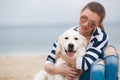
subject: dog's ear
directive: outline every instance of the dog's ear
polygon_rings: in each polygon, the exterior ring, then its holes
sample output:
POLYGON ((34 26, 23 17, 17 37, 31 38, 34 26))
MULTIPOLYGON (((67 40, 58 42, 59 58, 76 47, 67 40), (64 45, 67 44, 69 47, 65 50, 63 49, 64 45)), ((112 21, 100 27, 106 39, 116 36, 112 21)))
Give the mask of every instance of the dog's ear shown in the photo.
POLYGON ((57 41, 56 54, 55 56, 57 60, 60 56, 61 51, 60 40, 60 36, 59 36, 57 41))
POLYGON ((56 53, 56 54, 60 52, 60 42, 59 37, 57 41, 56 53))
POLYGON ((80 34, 82 45, 83 47, 87 47, 87 40, 84 36, 80 34))
POLYGON ((83 43, 81 44, 85 47, 87 47, 87 40, 84 36, 83 39, 83 43))

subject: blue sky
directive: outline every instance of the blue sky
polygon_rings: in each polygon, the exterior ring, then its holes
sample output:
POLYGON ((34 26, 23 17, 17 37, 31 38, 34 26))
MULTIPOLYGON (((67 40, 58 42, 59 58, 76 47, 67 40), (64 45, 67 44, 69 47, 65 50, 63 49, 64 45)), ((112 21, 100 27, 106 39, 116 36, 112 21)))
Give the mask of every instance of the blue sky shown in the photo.
POLYGON ((107 13, 106 17, 105 22, 114 23, 120 23, 120 15, 119 17, 120 11, 120 1, 118 0, 0 0, 0 25, 3 24, 8 24, 6 25, 13 24, 11 25, 22 24, 38 24, 61 23, 69 23, 74 22, 72 23, 77 23, 79 18, 79 14, 82 7, 86 4, 91 1, 97 1, 103 4, 105 8, 107 13))

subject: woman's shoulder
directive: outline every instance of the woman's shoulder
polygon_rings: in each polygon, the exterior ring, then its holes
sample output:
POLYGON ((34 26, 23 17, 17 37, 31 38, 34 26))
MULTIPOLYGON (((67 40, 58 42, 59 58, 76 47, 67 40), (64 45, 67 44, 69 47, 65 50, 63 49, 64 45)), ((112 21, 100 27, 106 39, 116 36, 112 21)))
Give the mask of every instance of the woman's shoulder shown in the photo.
POLYGON ((78 31, 78 25, 74 26, 66 30, 65 32, 70 30, 73 31, 78 31))
POLYGON ((98 39, 98 41, 104 40, 108 39, 108 35, 105 31, 101 30, 98 26, 93 33, 93 37, 98 39))

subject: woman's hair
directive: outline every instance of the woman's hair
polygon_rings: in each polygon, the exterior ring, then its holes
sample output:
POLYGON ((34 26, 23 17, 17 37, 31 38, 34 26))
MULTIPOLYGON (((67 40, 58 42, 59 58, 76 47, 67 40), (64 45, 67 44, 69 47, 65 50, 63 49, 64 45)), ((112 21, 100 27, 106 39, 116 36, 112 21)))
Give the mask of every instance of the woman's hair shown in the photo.
POLYGON ((100 27, 104 32, 104 27, 102 23, 103 20, 105 16, 105 8, 103 7, 104 6, 97 2, 91 2, 87 4, 82 10, 83 11, 86 9, 88 9, 95 13, 97 13, 100 17, 101 19, 99 23, 101 24, 97 27, 100 27))

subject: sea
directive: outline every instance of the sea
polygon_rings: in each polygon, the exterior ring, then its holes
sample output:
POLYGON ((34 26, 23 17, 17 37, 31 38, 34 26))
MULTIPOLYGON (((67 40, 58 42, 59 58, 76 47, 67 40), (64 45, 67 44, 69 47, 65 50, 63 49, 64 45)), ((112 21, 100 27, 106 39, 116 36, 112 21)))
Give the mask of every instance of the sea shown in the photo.
MULTIPOLYGON (((58 37, 58 36, 66 30, 70 28, 71 27, 73 27, 77 25, 73 23, 69 24, 47 24, 31 25, 0 25, 0 55, 4 55, 19 54, 47 54, 51 52, 52 46, 54 42, 58 37)), ((119 52, 120 48, 120 24, 105 24, 105 29, 108 34, 109 38, 109 43, 110 45, 114 45, 117 49, 119 52)))

